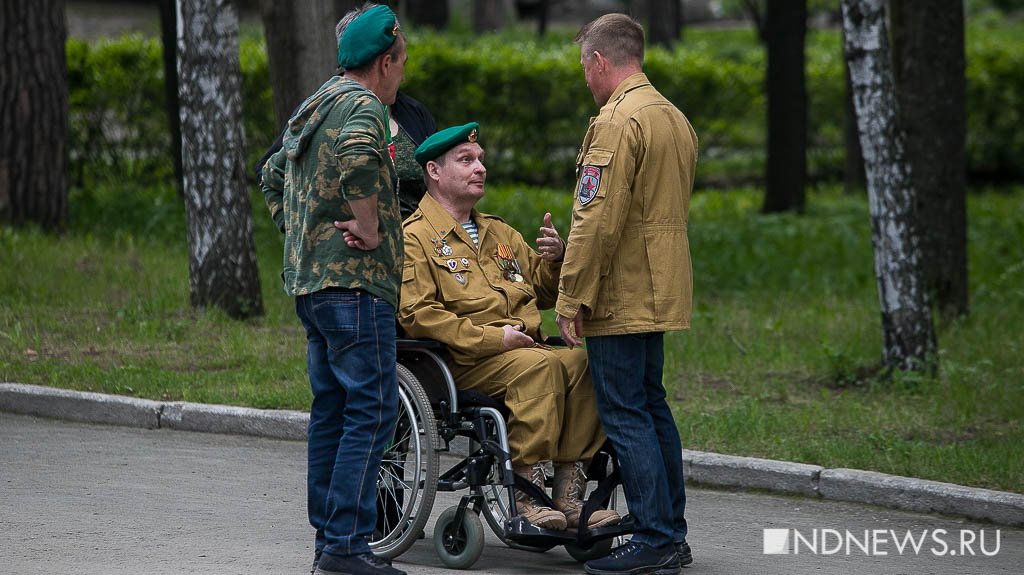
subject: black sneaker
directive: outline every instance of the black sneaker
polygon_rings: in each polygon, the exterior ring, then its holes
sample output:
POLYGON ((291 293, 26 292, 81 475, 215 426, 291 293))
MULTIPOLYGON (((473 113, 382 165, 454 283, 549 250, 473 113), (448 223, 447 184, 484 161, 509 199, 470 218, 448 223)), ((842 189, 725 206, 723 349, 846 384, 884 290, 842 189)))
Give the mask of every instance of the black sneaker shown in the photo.
MULTIPOLYGON (((315 553, 313 562, 310 570, 311 575, 315 575, 322 553, 322 551, 316 551, 315 553)), ((385 558, 379 558, 382 560, 388 565, 392 565, 392 560, 385 558)), ((423 538, 421 530, 421 538, 423 538)))
POLYGON ((675 547, 679 561, 680 566, 684 567, 692 563, 693 559, 690 547, 685 539, 680 542, 675 544, 675 547))
POLYGON ((590 561, 585 564, 585 572, 592 575, 677 575, 680 570, 679 558, 674 546, 658 549, 638 543, 629 542, 614 550, 606 557, 590 561))
POLYGON ((407 575, 405 572, 391 567, 387 561, 368 552, 362 554, 347 556, 337 556, 326 553, 322 554, 318 562, 314 575, 407 575))

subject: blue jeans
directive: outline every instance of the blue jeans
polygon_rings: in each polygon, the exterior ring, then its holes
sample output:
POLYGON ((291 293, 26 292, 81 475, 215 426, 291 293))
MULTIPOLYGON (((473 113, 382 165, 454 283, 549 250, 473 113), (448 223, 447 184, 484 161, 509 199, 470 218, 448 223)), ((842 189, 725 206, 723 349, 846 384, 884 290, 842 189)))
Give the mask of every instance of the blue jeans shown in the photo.
POLYGON ((635 518, 637 527, 633 541, 659 548, 684 540, 686 534, 684 477, 679 434, 667 401, 662 379, 664 357, 663 332, 586 337, 586 344, 599 414, 607 436, 611 440, 620 464, 626 500, 630 514, 635 518))
POLYGON ((394 307, 381 298, 360 290, 329 288, 296 298, 296 312, 306 331, 308 344, 308 373, 313 397, 308 430, 308 512, 310 523, 316 530, 315 550, 343 556, 369 552, 369 540, 376 523, 376 485, 382 456, 394 433, 397 415, 396 334, 394 307))

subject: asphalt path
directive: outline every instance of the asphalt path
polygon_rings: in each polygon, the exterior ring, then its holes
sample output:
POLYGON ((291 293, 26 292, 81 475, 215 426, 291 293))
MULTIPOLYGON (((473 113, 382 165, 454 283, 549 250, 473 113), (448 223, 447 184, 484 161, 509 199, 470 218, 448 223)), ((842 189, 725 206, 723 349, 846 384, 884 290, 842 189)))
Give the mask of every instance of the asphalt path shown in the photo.
MULTIPOLYGON (((11 574, 304 574, 312 557, 312 533, 305 516, 305 444, 300 442, 166 430, 146 430, 73 423, 0 413, 0 573, 11 574)), ((689 538, 696 562, 683 575, 716 574, 1016 574, 1024 572, 1024 530, 933 515, 925 515, 848 503, 761 493, 690 488, 688 494, 689 538), (765 529, 787 529, 789 555, 765 554, 765 529)), ((471 570, 480 573, 582 573, 582 568, 560 547, 541 554, 509 549, 489 532, 484 553, 471 570)), ((426 538, 396 560, 395 565, 411 574, 449 574, 432 549, 433 520, 427 526, 426 538)), ((456 494, 439 494, 432 511, 435 516, 458 501, 456 494)))

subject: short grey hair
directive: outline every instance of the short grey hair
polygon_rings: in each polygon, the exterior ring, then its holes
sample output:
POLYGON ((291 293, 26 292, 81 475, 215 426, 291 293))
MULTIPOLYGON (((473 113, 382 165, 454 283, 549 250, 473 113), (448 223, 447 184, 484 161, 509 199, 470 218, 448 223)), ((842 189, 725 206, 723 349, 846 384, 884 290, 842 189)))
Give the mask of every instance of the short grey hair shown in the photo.
POLYGON ((575 42, 581 46, 581 50, 587 58, 595 51, 599 52, 614 65, 619 66, 627 64, 642 64, 644 56, 644 33, 642 25, 628 15, 617 13, 612 13, 600 17, 583 26, 575 38, 575 42))

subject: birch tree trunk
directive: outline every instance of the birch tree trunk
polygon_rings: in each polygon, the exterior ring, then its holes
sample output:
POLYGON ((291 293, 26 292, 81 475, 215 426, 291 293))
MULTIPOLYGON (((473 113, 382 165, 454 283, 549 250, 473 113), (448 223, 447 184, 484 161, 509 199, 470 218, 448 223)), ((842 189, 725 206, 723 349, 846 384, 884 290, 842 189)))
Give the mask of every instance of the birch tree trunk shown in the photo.
POLYGON ((61 230, 66 223, 68 196, 68 168, 67 127, 68 97, 65 46, 64 0, 9 1, 0 2, 0 128, 0 220, 19 225, 34 222, 49 230, 61 230))
POLYGON ((969 313, 966 215, 967 177, 966 127, 967 123, 963 0, 891 0, 890 5, 896 83, 903 123, 907 133, 907 154, 913 172, 923 228, 922 247, 925 280, 938 310, 947 321, 969 313))
POLYGON ((231 0, 177 0, 177 30, 178 70, 182 136, 182 152, 189 261, 191 305, 202 308, 213 305, 223 308, 232 318, 241 319, 263 313, 252 228, 251 204, 246 185, 243 151, 238 30, 238 18, 231 0))
POLYGON ((905 152, 904 136, 900 128, 885 19, 884 0, 842 0, 846 58, 850 72, 859 133, 865 162, 872 230, 876 278, 880 297, 883 338, 883 361, 890 368, 919 371, 932 370, 935 360, 935 338, 927 290, 923 280, 915 196, 905 152))

